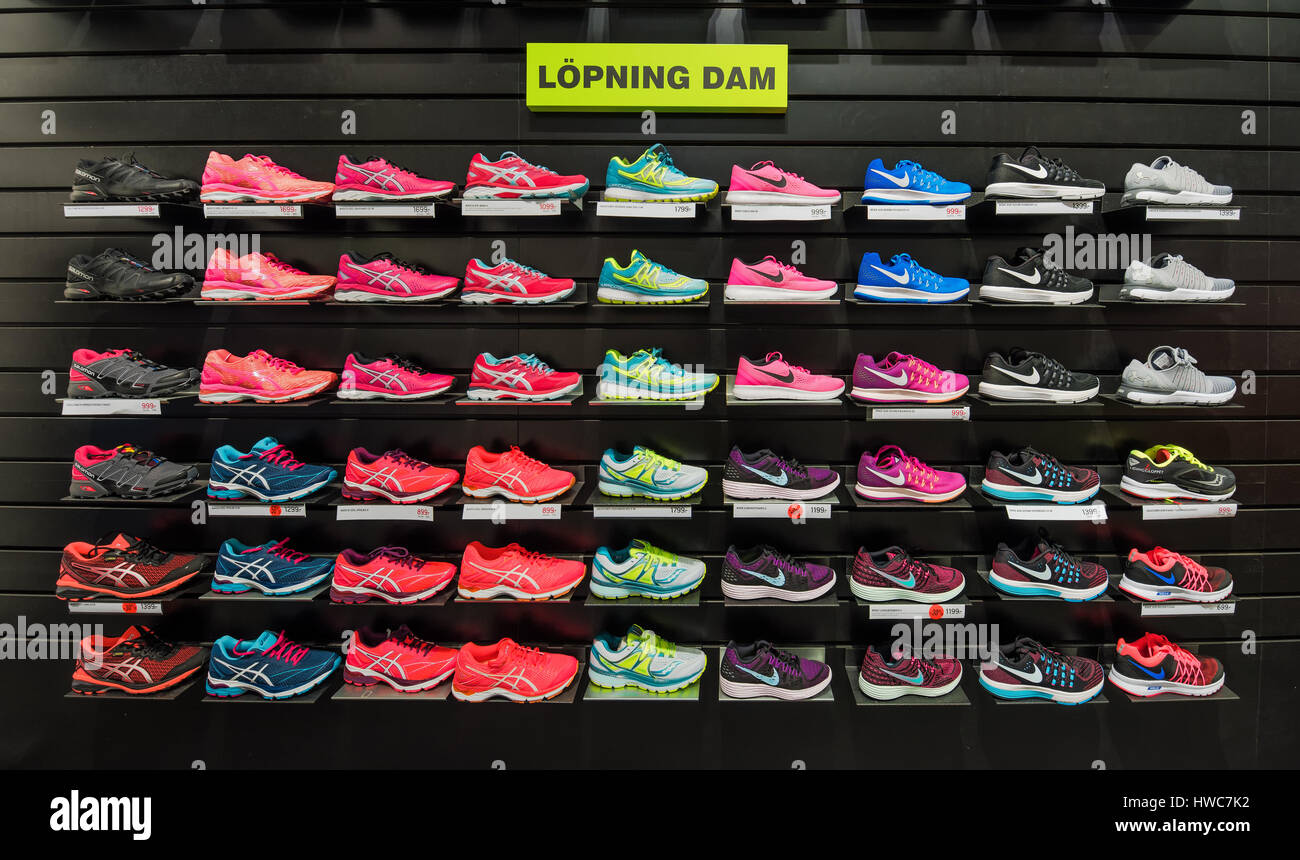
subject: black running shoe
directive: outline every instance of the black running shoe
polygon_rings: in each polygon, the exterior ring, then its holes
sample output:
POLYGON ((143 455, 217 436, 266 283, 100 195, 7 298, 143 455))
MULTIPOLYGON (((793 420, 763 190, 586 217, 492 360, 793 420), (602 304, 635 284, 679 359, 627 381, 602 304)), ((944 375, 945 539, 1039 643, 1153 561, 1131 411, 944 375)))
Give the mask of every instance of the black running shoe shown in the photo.
POLYGON ((1188 450, 1176 445, 1158 445, 1144 451, 1130 450, 1120 488, 1125 492, 1138 497, 1157 500, 1182 498, 1206 501, 1222 501, 1231 497, 1236 489, 1235 476, 1230 470, 1202 463, 1188 450))
POLYGON ((1087 301, 1094 294, 1091 280, 1071 275, 1047 263, 1045 249, 1019 248, 1010 261, 1000 256, 990 256, 987 261, 978 295, 982 299, 1018 303, 1078 304, 1087 301))
POLYGON ((80 160, 75 170, 70 199, 75 202, 180 202, 196 198, 200 188, 199 184, 191 179, 166 177, 141 164, 132 155, 128 161, 109 156, 98 161, 80 160))
POLYGON ((1083 178, 1072 168, 1056 158, 1044 158, 1035 146, 1028 146, 1019 158, 1001 152, 993 158, 987 177, 985 193, 987 197, 1002 197, 1044 199, 1089 200, 1101 197, 1105 191, 1104 182, 1083 178))
POLYGON ((1101 691, 1105 678, 1104 670, 1097 661, 1087 658, 1062 654, 1028 637, 1019 637, 1013 643, 1001 646, 994 662, 981 665, 979 683, 997 697, 1007 699, 1044 698, 1057 703, 1071 705, 1089 701, 1101 691))
POLYGON ((116 397, 150 398, 166 396, 193 386, 199 380, 199 370, 192 368, 173 368, 153 361, 132 350, 114 349, 99 353, 85 348, 74 351, 67 391, 68 398, 93 398, 116 397))
POLYGON ((986 357, 978 390, 979 394, 992 399, 1014 401, 1047 401, 1061 403, 1073 403, 1085 401, 1095 396, 1099 390, 1099 378, 1093 375, 1068 370, 1058 361, 1041 354, 1014 347, 1005 357, 997 353, 991 353, 986 357))
POLYGON ((75 498, 101 498, 111 496, 132 499, 154 498, 182 491, 198 478, 197 467, 172 462, 128 443, 109 449, 102 449, 89 445, 78 448, 74 455, 69 494, 75 498))
POLYGON ((179 272, 158 272, 143 261, 120 249, 107 249, 94 256, 78 255, 69 260, 64 293, 64 298, 72 300, 96 300, 101 299, 130 301, 163 299, 187 293, 194 289, 194 280, 190 275, 179 272))

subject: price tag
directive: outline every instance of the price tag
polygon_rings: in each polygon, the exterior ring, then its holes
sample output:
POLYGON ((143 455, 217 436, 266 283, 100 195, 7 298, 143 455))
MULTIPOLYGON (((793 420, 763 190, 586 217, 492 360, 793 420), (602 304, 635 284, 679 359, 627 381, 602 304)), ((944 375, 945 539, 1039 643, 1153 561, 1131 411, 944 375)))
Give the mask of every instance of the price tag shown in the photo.
POLYGON ((597 201, 596 216, 603 217, 659 218, 673 219, 694 218, 697 213, 697 203, 669 203, 645 201, 597 201))
POLYGON ((924 619, 935 621, 965 618, 966 604, 934 604, 930 605, 920 604, 890 603, 878 604, 872 603, 868 609, 868 618, 872 620, 901 620, 924 619))
POLYGON ((690 519, 692 515, 692 507, 687 505, 602 505, 597 504, 593 508, 593 518, 668 519, 690 519))
POLYGON ((64 215, 71 218, 82 217, 133 217, 156 218, 160 217, 160 206, 156 204, 78 204, 64 204, 64 215))
POLYGON ((1202 519, 1207 518, 1231 518, 1236 516, 1238 507, 1237 502, 1214 502, 1208 503, 1166 504, 1141 504, 1142 520, 1202 519))
POLYGON ((872 203, 867 205, 867 220, 902 221, 958 221, 966 219, 966 206, 962 204, 938 205, 901 205, 872 203))
POLYGON ((787 205, 765 204, 730 205, 731 217, 733 221, 811 221, 830 220, 833 206, 829 205, 787 205))
POLYGON ((513 216, 552 216, 561 214, 562 204, 561 199, 526 200, 518 199, 462 199, 461 204, 462 215, 477 216, 508 215, 513 216))
POLYGON ((399 504, 360 504, 356 505, 340 505, 336 507, 336 521, 360 520, 413 521, 434 522, 434 511, 431 506, 414 504, 409 505, 399 504))
POLYGON ((1148 603, 1142 603, 1140 615, 1144 617, 1153 616, 1183 616, 1228 615, 1235 614, 1235 601, 1212 603, 1176 602, 1148 603))
POLYGON ((1014 520, 1047 521, 1080 521, 1098 523, 1107 522, 1107 510, 1104 503, 1090 503, 1079 505, 1027 504, 1006 504, 1006 511, 1009 519, 1014 520))
POLYGON ((871 416, 873 420, 939 420, 970 421, 970 405, 965 405, 947 407, 940 406, 926 407, 872 407, 871 416))
POLYGON ((1094 212, 1095 201, 1037 200, 997 200, 995 206, 995 214, 1000 215, 1029 214, 1085 214, 1094 212))
POLYGON ((462 508, 462 520, 486 520, 499 523, 515 520, 557 520, 561 518, 563 506, 556 503, 539 503, 531 504, 496 502, 475 502, 464 504, 462 508))
POLYGON ((237 504, 215 503, 209 502, 207 506, 208 516, 213 517, 221 516, 232 517, 305 517, 306 513, 306 505, 302 503, 282 504, 237 504))
POLYGON ((1170 207, 1148 206, 1145 211, 1145 218, 1149 221, 1240 221, 1241 207, 1208 208, 1184 207, 1170 207))
POLYGON ((789 501, 738 501, 731 504, 733 518, 786 519, 793 521, 812 519, 830 519, 833 506, 829 503, 789 501))
POLYGON ((405 204, 389 203, 361 203, 337 202, 334 204, 336 217, 343 218, 360 218, 411 217, 432 218, 436 217, 436 205, 429 203, 409 203, 405 204))
POLYGON ((208 217, 234 217, 301 218, 303 214, 303 208, 301 204, 270 204, 251 203, 247 204, 204 204, 204 215, 208 217))
POLYGON ((62 415, 68 416, 85 415, 118 415, 155 416, 161 414, 161 400, 154 399, 88 398, 90 399, 65 399, 62 403, 62 415))
POLYGON ((119 614, 162 615, 162 602, 123 602, 90 600, 88 601, 77 601, 68 603, 69 612, 75 614, 119 614))

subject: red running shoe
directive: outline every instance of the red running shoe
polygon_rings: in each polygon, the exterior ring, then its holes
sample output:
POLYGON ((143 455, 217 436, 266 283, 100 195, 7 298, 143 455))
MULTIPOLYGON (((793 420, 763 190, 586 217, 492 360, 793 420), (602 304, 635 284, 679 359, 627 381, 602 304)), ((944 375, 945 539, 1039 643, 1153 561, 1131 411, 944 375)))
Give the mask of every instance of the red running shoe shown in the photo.
POLYGON ((435 466, 395 449, 376 455, 358 446, 349 453, 344 476, 342 495, 346 498, 362 501, 373 501, 381 498, 393 503, 406 504, 428 500, 449 489, 460 478, 456 470, 435 466))
POLYGON ((405 358, 392 354, 373 359, 355 351, 346 358, 337 395, 342 399, 355 400, 384 399, 389 400, 414 400, 435 396, 448 390, 454 382, 454 377, 429 371, 405 358))
POLYGON ((552 468, 546 464, 529 456, 515 446, 500 454, 489 452, 481 446, 474 446, 467 454, 465 475, 462 487, 466 495, 476 498, 500 496, 510 500, 527 503, 547 501, 563 494, 577 481, 572 473, 552 468))
POLYGON ((201 201, 205 203, 290 203, 321 202, 329 198, 334 189, 333 183, 310 180, 276 163, 266 156, 246 155, 237 161, 226 155, 210 151, 202 177, 201 201))
POLYGON ((168 552, 153 546, 142 539, 119 533, 111 536, 106 535, 94 543, 74 542, 65 546, 62 554, 55 596, 62 600, 77 601, 106 597, 130 601, 159 596, 175 590, 191 580, 203 569, 206 560, 204 556, 168 552))
POLYGON ((507 259, 493 267, 476 258, 467 263, 461 299, 463 303, 478 304, 497 303, 530 304, 550 303, 565 298, 575 290, 575 282, 571 279, 552 278, 539 271, 507 259))
POLYGON ((889 661, 873 648, 869 648, 865 654, 858 678, 859 689, 868 697, 878 700, 891 700, 906 695, 914 695, 926 697, 940 697, 952 691, 959 685, 962 675, 962 666, 959 660, 944 657, 927 660, 914 657, 902 657, 889 661))
POLYGON ((586 568, 584 562, 558 558, 526 550, 515 542, 501 548, 492 548, 475 541, 467 545, 463 555, 458 586, 458 596, 470 599, 490 599, 502 596, 517 600, 545 600, 557 598, 572 591, 584 578, 586 568))
POLYGON ((558 399, 577 388, 581 383, 581 375, 574 372, 561 372, 553 370, 533 354, 521 354, 499 359, 486 352, 476 357, 472 370, 467 396, 472 400, 504 400, 541 401, 558 399))
POLYGON ((458 278, 435 274, 420 266, 403 261, 388 253, 380 253, 368 258, 353 250, 340 255, 334 299, 340 302, 392 302, 407 303, 431 301, 447 296, 459 286, 458 278))
POLYGON ((448 562, 425 560, 413 555, 405 548, 384 546, 366 554, 346 548, 336 557, 330 594, 331 601, 341 603, 363 603, 373 597, 395 604, 411 604, 432 598, 446 588, 456 576, 456 566, 448 562))
POLYGON ((584 195, 590 185, 587 177, 580 175, 561 175, 545 167, 532 164, 513 152, 506 152, 496 161, 491 161, 481 153, 475 154, 469 165, 463 197, 467 199, 479 199, 558 198, 575 199, 584 195))
POLYGON ((354 160, 345 155, 340 155, 338 162, 332 197, 334 201, 363 201, 414 200, 444 198, 454 189, 454 183, 448 181, 425 179, 380 157, 369 157, 363 160, 354 160))
POLYGON ((332 276, 310 274, 280 260, 272 254, 251 253, 237 258, 223 247, 219 246, 214 249, 207 265, 201 289, 201 298, 205 300, 224 301, 252 300, 261 301, 313 299, 322 296, 334 286, 336 279, 332 276))
POLYGON ((78 658, 72 679, 72 691, 92 695, 112 690, 138 695, 156 693, 177 685, 197 672, 206 663, 204 650, 196 646, 173 645, 160 638, 149 627, 133 626, 117 637, 88 636, 82 639, 78 658))
POLYGON ((1108 676, 1111 682, 1125 692, 1137 697, 1150 697, 1166 693, 1193 696, 1207 696, 1218 692, 1226 680, 1223 664, 1217 659, 1193 653, 1158 634, 1148 633, 1139 639, 1127 644, 1122 638, 1118 640, 1116 657, 1108 676))
POLYGON ((344 664, 344 682, 366 688, 382 681, 400 692, 414 693, 432 689, 442 683, 455 672, 457 661, 457 649, 437 645, 416 636, 405 624, 388 634, 380 633, 369 628, 362 628, 356 631, 350 642, 344 664))
POLYGON ((540 701, 558 696, 576 677, 579 666, 577 659, 569 655, 545 652, 522 646, 507 637, 492 645, 464 644, 458 652, 451 694, 458 700, 476 702, 499 696, 517 702, 540 701))

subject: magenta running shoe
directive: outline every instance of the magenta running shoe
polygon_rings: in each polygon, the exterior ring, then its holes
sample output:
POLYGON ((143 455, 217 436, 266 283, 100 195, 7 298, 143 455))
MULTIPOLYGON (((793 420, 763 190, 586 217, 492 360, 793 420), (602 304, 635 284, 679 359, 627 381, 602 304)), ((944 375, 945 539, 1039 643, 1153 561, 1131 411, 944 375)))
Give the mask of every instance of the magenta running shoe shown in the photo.
POLYGON ((915 559, 904 549, 894 546, 874 553, 860 547, 851 567, 850 588, 854 595, 865 601, 881 601, 904 600, 934 604, 951 600, 960 594, 965 585, 963 573, 953 568, 932 564, 915 559))
POLYGON ((804 368, 787 363, 780 352, 770 352, 761 360, 740 356, 733 392, 735 397, 742 400, 789 400, 816 401, 835 400, 844 392, 845 382, 833 376, 814 374, 804 368))
POLYGON ((340 155, 336 169, 335 188, 332 196, 334 201, 424 200, 448 197, 455 184, 449 181, 426 179, 378 157, 368 157, 363 160, 350 158, 346 155, 340 155))
POLYGON ((838 190, 820 188, 796 174, 777 167, 770 161, 762 161, 747 169, 734 164, 731 175, 730 186, 725 196, 725 202, 729 204, 790 204, 801 205, 834 204, 840 201, 841 195, 838 190))
POLYGON ((961 495, 966 487, 966 478, 961 473, 936 470, 894 445, 886 445, 874 454, 864 452, 859 461, 855 491, 861 497, 872 500, 906 500, 936 503, 949 501, 961 495))
POLYGON ((786 264, 769 255, 755 264, 748 264, 735 257, 725 287, 725 298, 732 301, 777 302, 815 301, 832 297, 837 290, 837 282, 809 277, 792 266, 786 264))
POLYGON ((867 649, 859 675, 858 684, 862 692, 870 698, 878 700, 891 700, 906 695, 915 695, 927 697, 940 697, 952 691, 961 683, 962 668, 960 660, 944 657, 928 660, 904 655, 890 661, 873 648, 867 649))
POLYGON ((432 372, 401 356, 390 354, 378 357, 369 357, 355 351, 346 358, 338 390, 339 399, 356 400, 380 399, 400 401, 421 399, 441 394, 450 388, 454 382, 454 376, 432 372))
POLYGON ((878 403, 942 403, 951 401, 965 395, 969 388, 969 379, 964 375, 951 371, 945 371, 913 355, 893 352, 878 362, 869 355, 859 354, 855 362, 851 395, 856 399, 878 403))
POLYGON ((340 255, 334 299, 341 302, 399 302, 404 303, 430 301, 447 296, 459 286, 459 280, 454 277, 435 274, 420 266, 402 261, 387 253, 381 253, 369 258, 350 250, 340 255))

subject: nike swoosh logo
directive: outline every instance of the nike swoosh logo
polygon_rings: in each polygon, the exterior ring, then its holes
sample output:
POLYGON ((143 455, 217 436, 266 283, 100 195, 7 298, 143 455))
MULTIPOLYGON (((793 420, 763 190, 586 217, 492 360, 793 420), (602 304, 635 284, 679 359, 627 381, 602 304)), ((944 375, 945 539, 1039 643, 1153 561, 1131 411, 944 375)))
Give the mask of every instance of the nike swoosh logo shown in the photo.
POLYGON ((1040 485, 1042 481, 1042 475, 1036 467, 1032 475, 1023 474, 1000 466, 998 470, 1010 476, 1021 479, 1033 485, 1040 485))
POLYGON ((1159 572, 1147 566, 1147 570, 1155 577, 1166 584, 1173 585, 1175 582, 1175 578, 1172 573, 1167 577, 1159 572))
POLYGON ((999 271, 1003 272, 1016 278, 1028 284, 1034 285, 1040 283, 1042 279, 1040 270, 1035 269, 1032 279, 1016 271, 1001 267, 999 267, 999 271))
POLYGON ((897 486, 901 486, 906 482, 906 477, 901 473, 897 476, 882 473, 873 469, 866 467, 870 473, 888 482, 897 486))
POLYGON ((776 586, 783 586, 786 582, 786 578, 784 572, 775 577, 769 576, 760 572, 743 568, 739 568, 740 572, 747 574, 776 586))
POLYGON ((912 588, 916 585, 915 574, 909 573, 905 580, 893 576, 882 570, 877 569, 875 572, 887 579, 905 588, 912 588))
POLYGON ((1006 368, 995 368, 1000 372, 1015 379, 1019 380, 1027 384, 1036 384, 1040 381, 1040 377, 1036 368, 1029 374, 1025 374, 1017 373, 1006 368))
POLYGON ((754 274, 775 283, 783 283, 785 279, 783 273, 779 273, 776 275, 770 275, 757 269, 750 267, 745 267, 754 274))
POLYGON ((1012 561, 1006 562, 1015 569, 1038 580, 1046 581, 1051 578, 1051 572, 1046 570, 1040 571, 1022 565, 1022 564, 1012 561))
POLYGON ((878 266, 873 265, 870 267, 883 274, 895 282, 901 285, 909 284, 910 279, 910 272, 905 272, 900 276, 878 266))
POLYGON ((909 380, 905 370, 900 370, 897 376, 886 374, 878 369, 874 371, 880 378, 901 386, 906 386, 909 380))
POLYGON ((907 676, 898 674, 885 669, 880 669, 883 673, 910 684, 919 685, 923 682, 923 676, 919 668, 914 676, 907 676))
POLYGON ((740 464, 746 469, 778 486, 787 486, 789 478, 788 473, 771 474, 746 464, 740 464))
POLYGON ((779 181, 774 179, 770 179, 754 173, 750 173, 750 175, 771 185, 778 188, 784 188, 787 184, 787 179, 784 175, 780 177, 779 181))
POLYGON ((1163 680, 1165 677, 1165 672, 1162 666, 1158 674, 1139 663, 1130 659, 1130 663, 1137 668, 1152 678, 1158 680, 1163 680))
POLYGON ((787 371, 787 373, 783 375, 764 370, 758 371, 769 376, 778 381, 786 383, 790 383, 794 382, 795 377, 792 371, 787 371))
POLYGON ((735 667, 761 681, 769 685, 774 686, 779 685, 779 677, 776 670, 772 669, 770 675, 766 675, 760 674, 739 664, 735 664, 735 667))
POLYGON ((1012 162, 1004 162, 1004 166, 1010 167, 1018 170, 1030 176, 1041 179, 1047 177, 1047 169, 1041 163, 1037 169, 1031 169, 1019 164, 1012 162))
POLYGON ((875 169, 871 172, 878 174, 888 180, 896 186, 900 188, 907 188, 910 184, 910 176, 906 175, 900 180, 900 179, 887 172, 875 169))
POLYGON ((1042 681, 1042 674, 1041 670, 1037 665, 1033 666, 1033 672, 1029 673, 1018 670, 1004 664, 999 663, 998 665, 1007 672, 1030 683, 1038 683, 1042 681))

